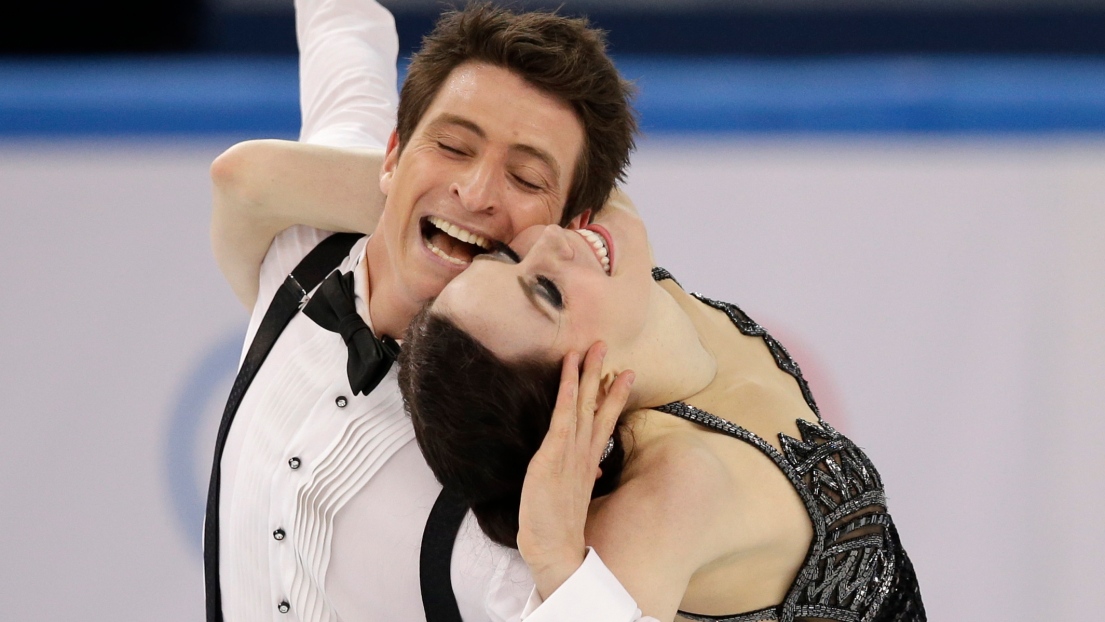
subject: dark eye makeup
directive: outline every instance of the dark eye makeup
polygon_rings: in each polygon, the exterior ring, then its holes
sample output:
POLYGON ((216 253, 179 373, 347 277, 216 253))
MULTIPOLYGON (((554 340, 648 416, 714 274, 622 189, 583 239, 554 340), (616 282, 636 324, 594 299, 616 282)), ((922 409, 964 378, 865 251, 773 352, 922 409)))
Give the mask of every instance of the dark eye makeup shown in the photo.
POLYGON ((504 243, 496 241, 494 244, 493 252, 503 255, 515 263, 520 263, 521 259, 517 253, 510 247, 504 243))
MULTIPOLYGON (((532 291, 545 300, 554 308, 558 310, 562 310, 564 306, 563 297, 559 289, 552 280, 542 275, 535 276, 535 282, 530 291, 532 291)), ((490 252, 504 257, 516 264, 521 262, 521 257, 509 246, 501 242, 495 242, 493 250, 490 252)), ((526 287, 524 281, 522 287, 526 287)), ((520 276, 519 280, 522 281, 520 276)))
POLYGON ((559 290, 551 280, 544 276, 538 275, 536 279, 538 293, 548 301, 555 309, 559 310, 563 309, 563 299, 559 290))

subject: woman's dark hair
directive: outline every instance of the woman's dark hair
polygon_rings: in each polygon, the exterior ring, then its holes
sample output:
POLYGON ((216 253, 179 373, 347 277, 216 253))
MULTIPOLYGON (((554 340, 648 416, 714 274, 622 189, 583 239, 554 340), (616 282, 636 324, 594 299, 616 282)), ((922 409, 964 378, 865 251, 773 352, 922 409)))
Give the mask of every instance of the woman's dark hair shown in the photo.
POLYGON ((401 91, 397 114, 397 128, 400 151, 408 144, 416 127, 453 70, 466 62, 480 62, 508 69, 542 91, 570 105, 583 125, 584 145, 573 172, 561 224, 565 224, 585 210, 600 211, 617 181, 624 181, 637 125, 630 103, 634 87, 622 78, 607 53, 605 33, 592 27, 585 18, 571 18, 544 11, 514 11, 485 2, 472 2, 462 9, 443 13, 432 32, 423 38, 420 50, 412 56, 401 91))
MULTIPOLYGON (((520 496, 528 465, 546 435, 558 392, 561 361, 530 360, 506 363, 448 319, 431 311, 428 304, 414 319, 408 329, 399 359, 399 383, 420 449, 440 484, 457 492, 474 513, 482 530, 495 542, 517 549, 518 515, 520 496)), ((624 459, 622 442, 615 442, 612 453, 603 463, 603 476, 597 481, 593 496, 600 496, 614 490, 620 478, 624 459)))

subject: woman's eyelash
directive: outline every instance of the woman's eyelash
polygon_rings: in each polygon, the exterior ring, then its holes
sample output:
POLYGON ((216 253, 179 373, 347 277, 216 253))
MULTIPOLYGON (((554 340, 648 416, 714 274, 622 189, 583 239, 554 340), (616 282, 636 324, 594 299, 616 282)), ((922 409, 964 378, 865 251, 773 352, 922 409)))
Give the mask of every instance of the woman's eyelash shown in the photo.
MULTIPOLYGON (((559 310, 563 309, 563 298, 559 289, 551 280, 544 276, 540 275, 535 277, 537 293, 551 304, 555 309, 559 310)), ((503 255, 515 263, 521 263, 521 258, 512 248, 505 244, 500 242, 495 242, 494 247, 492 252, 503 255)))
POLYGON ((494 252, 504 255, 510 259, 515 263, 520 263, 521 259, 517 253, 509 246, 501 242, 495 242, 494 252))
POLYGON ((563 309, 563 299, 559 290, 551 280, 544 276, 538 275, 535 280, 539 286, 543 296, 558 310, 563 309))

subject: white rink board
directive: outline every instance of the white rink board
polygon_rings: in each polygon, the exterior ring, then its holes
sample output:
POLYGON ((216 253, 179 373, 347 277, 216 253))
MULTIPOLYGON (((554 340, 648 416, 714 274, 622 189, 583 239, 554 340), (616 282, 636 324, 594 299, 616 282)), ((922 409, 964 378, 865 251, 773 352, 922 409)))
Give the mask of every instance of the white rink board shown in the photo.
MULTIPOLYGON (((1025 621, 1083 618, 1103 609, 1105 487, 1098 476, 1105 457, 1095 441, 1105 435, 1105 181, 1105 139, 929 139, 884 137, 864 139, 654 139, 641 142, 628 186, 651 230, 658 260, 688 288, 737 303, 786 343, 806 369, 828 415, 867 450, 881 470, 932 620, 1025 621)), ((207 235, 210 195, 207 167, 227 141, 0 142, 0 203, 7 240, 0 249, 0 266, 7 293, 0 308, 3 408, 0 429, 0 619, 22 622, 88 620, 185 622, 203 619, 199 523, 215 430, 247 319, 213 265, 207 235)))

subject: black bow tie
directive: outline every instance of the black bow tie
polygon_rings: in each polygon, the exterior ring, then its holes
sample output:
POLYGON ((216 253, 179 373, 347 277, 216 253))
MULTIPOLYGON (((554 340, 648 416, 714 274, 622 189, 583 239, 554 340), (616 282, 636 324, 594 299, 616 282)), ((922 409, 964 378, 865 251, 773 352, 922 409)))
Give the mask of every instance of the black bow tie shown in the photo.
POLYGON ((347 375, 354 394, 360 393, 366 395, 374 389, 385 376, 399 352, 399 345, 389 337, 377 338, 356 310, 354 294, 354 272, 341 273, 336 270, 326 278, 303 309, 303 313, 323 328, 340 334, 348 347, 347 375))

